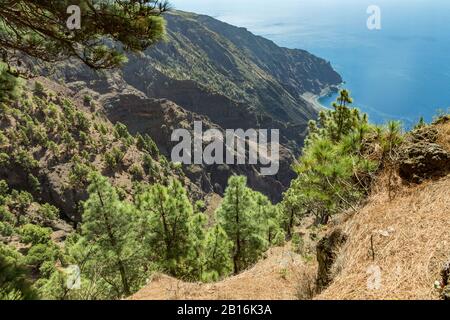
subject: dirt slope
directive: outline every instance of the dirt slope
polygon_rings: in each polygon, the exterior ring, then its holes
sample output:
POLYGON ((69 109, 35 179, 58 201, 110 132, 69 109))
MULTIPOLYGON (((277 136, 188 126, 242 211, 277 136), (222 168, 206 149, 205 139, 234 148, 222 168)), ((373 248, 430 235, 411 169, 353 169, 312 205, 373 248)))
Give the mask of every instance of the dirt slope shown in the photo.
MULTIPOLYGON (((386 185, 387 174, 381 174, 372 195, 356 213, 339 214, 329 225, 318 232, 322 235, 338 228, 348 235, 348 240, 337 254, 337 258, 332 268, 334 280, 327 289, 314 298, 319 299, 439 299, 439 293, 434 287, 436 281, 441 280, 440 272, 450 260, 450 175, 426 181, 420 184, 409 184, 397 177, 394 198, 390 200, 386 185)), ((241 274, 214 284, 196 284, 186 283, 164 275, 158 275, 144 288, 130 298, 135 300, 162 299, 292 299, 305 298, 305 284, 311 286, 315 280, 309 276, 317 267, 316 262, 306 263, 304 258, 291 252, 289 243, 285 248, 273 248, 267 254, 267 258, 259 262, 252 268, 241 274)), ((438 144, 450 152, 450 122, 437 126, 439 131, 438 144)))
POLYGON ((129 299, 136 300, 197 299, 223 299, 227 300, 244 299, 257 300, 296 299, 296 286, 303 263, 299 255, 292 253, 288 247, 272 248, 267 254, 267 258, 261 261, 252 268, 238 275, 213 284, 186 283, 165 275, 157 275, 150 281, 148 285, 129 299))
POLYGON ((438 299, 438 293, 434 288, 434 282, 440 280, 440 272, 445 264, 450 258, 450 203, 449 199, 450 181, 450 175, 438 181, 430 181, 424 184, 404 190, 402 195, 389 203, 386 194, 378 194, 371 199, 369 204, 362 209, 356 216, 344 223, 343 230, 350 235, 348 243, 343 247, 334 266, 335 273, 339 273, 332 284, 317 299, 438 299), (375 259, 372 259, 371 238, 372 234, 375 259), (379 267, 380 281, 377 285, 375 276, 379 267))
MULTIPOLYGON (((434 282, 440 280, 440 273, 445 262, 450 261, 450 203, 449 199, 450 175, 437 181, 430 181, 418 186, 404 188, 395 200, 389 201, 387 193, 381 192, 374 195, 358 213, 339 225, 350 237, 338 255, 338 259, 333 267, 336 277, 332 284, 314 299, 439 299, 439 293, 434 288, 434 282), (381 280, 379 288, 374 278, 378 266, 380 270, 381 280), (371 239, 373 234, 375 261, 372 260, 371 239)), ((156 276, 147 286, 131 297, 132 300, 174 299, 297 299, 299 286, 306 268, 310 269, 312 265, 306 265, 301 257, 291 252, 288 246, 284 248, 273 248, 268 253, 268 257, 243 273, 214 284, 196 284, 188 283, 163 275, 156 276)))
MULTIPOLYGON (((315 299, 439 299, 439 293, 434 287, 434 283, 441 280, 440 272, 450 260, 450 175, 438 179, 430 180, 418 185, 400 182, 396 189, 396 197, 390 201, 383 182, 379 183, 379 188, 360 211, 339 225, 350 238, 341 249, 333 268, 335 278, 331 285, 315 299), (378 281, 376 275, 380 276, 378 281), (373 244, 372 250, 371 237, 373 244)), ((439 130, 438 144, 450 152, 450 122, 435 126, 439 130)))

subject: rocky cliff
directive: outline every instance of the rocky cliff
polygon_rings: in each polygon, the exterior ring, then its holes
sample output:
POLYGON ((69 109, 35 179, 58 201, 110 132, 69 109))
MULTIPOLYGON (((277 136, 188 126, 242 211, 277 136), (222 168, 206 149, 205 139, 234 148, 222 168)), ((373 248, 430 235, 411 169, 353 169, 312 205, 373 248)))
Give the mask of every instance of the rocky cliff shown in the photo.
POLYGON ((176 11, 166 15, 168 32, 166 41, 158 44, 140 55, 129 55, 129 61, 122 70, 98 74, 75 62, 61 64, 43 71, 45 75, 62 82, 74 91, 82 91, 98 100, 106 115, 113 122, 124 122, 132 133, 148 133, 156 142, 164 155, 169 156, 173 144, 170 140, 170 130, 176 129, 179 124, 188 123, 195 118, 203 120, 207 125, 221 130, 259 128, 280 130, 281 156, 280 173, 272 178, 259 176, 254 166, 220 166, 184 167, 186 174, 202 187, 203 191, 220 193, 225 189, 227 178, 234 173, 247 175, 250 186, 269 195, 273 201, 279 200, 281 192, 286 188, 294 175, 290 168, 295 155, 300 151, 306 131, 308 120, 316 117, 317 109, 303 97, 305 93, 317 95, 324 91, 333 90, 342 80, 329 63, 302 50, 293 50, 279 47, 269 40, 254 35, 242 28, 235 27, 206 16, 176 11))

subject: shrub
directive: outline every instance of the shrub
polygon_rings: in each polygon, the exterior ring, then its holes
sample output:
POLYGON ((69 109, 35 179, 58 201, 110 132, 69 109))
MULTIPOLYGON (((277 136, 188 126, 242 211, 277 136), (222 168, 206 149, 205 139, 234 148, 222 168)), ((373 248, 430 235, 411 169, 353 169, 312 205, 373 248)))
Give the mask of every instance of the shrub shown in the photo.
POLYGON ((21 226, 19 230, 19 234, 21 235, 21 240, 23 243, 36 245, 37 244, 45 244, 49 242, 50 241, 51 229, 47 228, 45 228, 32 224, 26 224, 22 226, 21 226))
POLYGON ((54 220, 58 218, 59 216, 59 209, 47 203, 46 203, 42 205, 41 205, 38 210, 38 214, 42 217, 49 220, 54 220))
POLYGON ((115 169, 120 166, 121 163, 125 155, 123 151, 116 147, 113 147, 109 153, 108 151, 105 155, 105 159, 107 166, 111 169, 115 169))
POLYGON ((8 167, 10 163, 10 156, 8 154, 4 153, 0 153, 0 166, 3 167, 8 167))
POLYGON ((29 277, 26 266, 24 257, 18 252, 11 247, 4 245, 0 243, 0 281, 1 285, 0 294, 0 300, 5 299, 32 299, 37 298, 37 294, 32 288, 31 283, 27 280, 29 277))
POLYGON ((114 130, 114 137, 115 135, 116 139, 120 139, 125 142, 125 143, 128 147, 133 142, 133 138, 125 125, 119 122, 115 125, 114 130))
POLYGON ((8 237, 12 235, 14 231, 13 225, 12 227, 9 223, 8 223, 0 221, 0 235, 6 237, 8 237))
POLYGON ((143 157, 143 168, 146 174, 152 176, 153 176, 154 170, 154 164, 153 160, 151 156, 147 154, 146 153, 143 157))
POLYGON ((92 97, 88 95, 84 95, 83 100, 84 104, 87 106, 91 106, 92 101, 92 97))
POLYGON ((292 250, 296 253, 302 255, 304 252, 304 241, 300 234, 299 233, 295 233, 292 238, 292 250))
POLYGON ((69 176, 69 183, 73 188, 80 189, 85 188, 88 182, 88 177, 92 170, 89 166, 76 160, 75 160, 70 171, 69 176))
POLYGON ((0 180, 0 196, 6 196, 9 190, 9 188, 8 183, 4 180, 0 180))
POLYGON ((142 180, 144 175, 144 171, 143 171, 142 167, 136 164, 135 164, 130 167, 129 172, 132 176, 134 180, 142 180))
POLYGON ((27 254, 25 259, 28 264, 34 267, 38 270, 44 262, 49 261, 54 261, 58 258, 59 254, 59 249, 55 244, 51 242, 44 243, 39 243, 32 246, 29 250, 27 254))
POLYGON ((83 112, 78 112, 80 111, 76 112, 74 116, 76 130, 86 132, 89 130, 90 126, 91 125, 89 120, 83 112))
POLYGON ((41 191, 41 185, 39 179, 32 174, 30 174, 32 173, 28 174, 28 183, 32 191, 38 193, 41 191))
POLYGON ((37 95, 44 95, 45 93, 45 89, 41 82, 36 81, 34 85, 34 93, 37 95))
POLYGON ((28 172, 38 167, 38 161, 34 159, 34 158, 30 153, 23 149, 20 149, 13 153, 14 162, 27 172, 28 172))
POLYGON ((22 81, 18 78, 12 75, 7 72, 5 64, 0 63, 0 103, 5 102, 17 100, 20 95, 22 91, 22 81))

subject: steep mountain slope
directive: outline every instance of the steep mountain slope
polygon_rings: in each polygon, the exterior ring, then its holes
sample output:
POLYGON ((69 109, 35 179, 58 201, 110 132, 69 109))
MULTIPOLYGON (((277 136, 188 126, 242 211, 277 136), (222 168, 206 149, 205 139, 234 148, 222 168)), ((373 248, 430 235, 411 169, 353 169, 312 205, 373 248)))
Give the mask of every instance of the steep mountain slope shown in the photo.
MULTIPOLYGON (((392 202, 387 201, 387 192, 376 193, 369 201, 355 216, 350 218, 342 227, 349 236, 349 240, 339 253, 333 270, 340 273, 328 288, 314 299, 439 299, 439 291, 434 288, 434 283, 441 280, 441 272, 446 261, 450 261, 450 207, 448 199, 448 190, 450 190, 450 176, 436 181, 430 181, 423 185, 407 188, 392 202), (368 287, 368 283, 374 285, 374 267, 381 270, 381 280, 379 289, 368 287), (374 234, 375 262, 371 259, 370 236, 374 234)), ((309 277, 313 266, 287 248, 273 248, 268 253, 268 258, 259 262, 252 268, 241 274, 213 284, 195 284, 187 283, 163 275, 155 277, 147 286, 130 298, 138 300, 174 299, 298 299, 302 289, 301 284, 309 281, 314 286, 314 279, 309 277)))
MULTIPOLYGON (((412 183, 400 178, 394 168, 386 168, 378 177, 371 195, 355 212, 350 211, 337 215, 328 225, 318 229, 311 229, 311 219, 304 220, 301 229, 296 230, 302 234, 306 247, 315 246, 319 243, 329 243, 329 250, 320 250, 334 257, 332 263, 325 268, 316 261, 311 261, 306 250, 306 254, 300 255, 294 253, 289 242, 284 248, 273 248, 267 252, 267 257, 245 272, 213 284, 192 284, 161 275, 152 279, 148 285, 130 298, 138 300, 159 299, 300 299, 311 298, 314 293, 317 279, 324 276, 321 272, 326 269, 331 283, 314 299, 371 299, 439 299, 443 291, 436 286, 450 286, 448 281, 450 257, 450 204, 449 200, 450 180, 450 156, 439 169, 438 174, 432 180, 433 172, 428 171, 421 184, 412 183), (389 169, 393 169, 395 177, 394 193, 389 192, 389 169), (332 246, 331 234, 337 239, 337 234, 342 235, 342 246, 332 246)), ((421 132, 437 132, 435 143, 450 155, 450 120, 443 122, 421 132)), ((413 143, 426 148, 426 143, 412 139, 413 143)), ((428 157, 418 156, 417 161, 422 162, 426 161, 428 157)))
POLYGON ((132 133, 147 133, 154 139, 162 153, 168 158, 174 143, 169 140, 172 130, 185 125, 192 126, 192 119, 202 120, 206 127, 214 127, 220 130, 257 128, 270 129, 280 129, 280 171, 278 175, 268 177, 260 176, 256 166, 184 166, 185 174, 198 184, 204 192, 215 192, 221 194, 225 188, 228 177, 234 173, 246 175, 251 187, 266 194, 274 201, 280 201, 282 191, 286 189, 294 175, 289 166, 300 150, 304 139, 308 120, 316 117, 317 111, 312 102, 302 98, 335 88, 342 80, 327 62, 304 51, 281 48, 270 41, 252 34, 244 29, 231 26, 209 17, 176 11, 166 15, 168 26, 167 41, 156 45, 141 55, 129 55, 129 62, 119 71, 97 73, 75 62, 65 63, 43 70, 43 74, 55 80, 60 81, 73 90, 85 92, 96 98, 110 120, 114 123, 118 121, 126 124, 132 133))
POLYGON ((334 71, 329 63, 304 51, 281 48, 268 40, 254 35, 244 29, 232 26, 207 16, 181 12, 174 12, 166 16, 168 23, 168 41, 150 48, 143 57, 132 57, 124 69, 124 77, 126 81, 151 97, 160 97, 172 100, 187 110, 206 115, 214 122, 225 128, 245 128, 258 126, 282 129, 284 136, 289 139, 301 144, 305 126, 308 120, 316 116, 317 110, 301 96, 306 93, 319 94, 323 91, 330 90, 342 82, 340 76, 334 71))
POLYGON ((400 174, 403 167, 414 168, 415 174, 408 178, 416 182, 420 178, 421 184, 410 183, 403 179, 398 178, 394 195, 388 191, 388 173, 379 177, 378 189, 369 199, 368 203, 354 215, 344 216, 336 228, 349 237, 346 243, 338 249, 335 263, 330 270, 332 282, 317 299, 438 299, 441 292, 435 288, 435 282, 444 287, 450 283, 444 283, 443 271, 450 264, 450 204, 449 200, 450 180, 450 122, 448 117, 444 117, 442 122, 413 134, 408 137, 403 150, 416 150, 405 155, 400 166, 400 174))
POLYGON ((371 197, 370 202, 352 218, 341 226, 343 232, 349 235, 348 241, 339 251, 333 270, 337 275, 331 285, 316 299, 438 299, 439 291, 434 288, 434 283, 441 280, 440 274, 446 262, 450 260, 450 203, 448 199, 450 187, 450 176, 437 181, 429 181, 422 185, 405 188, 395 200, 389 201, 387 192, 382 192, 371 197), (371 237, 373 242, 373 251, 372 253, 371 237))
MULTIPOLYGON (((178 143, 171 141, 171 133, 176 129, 184 128, 192 133, 194 121, 202 121, 203 130, 216 129, 225 134, 224 128, 214 123, 207 117, 185 110, 170 100, 162 99, 150 99, 143 94, 131 88, 113 95, 108 94, 99 97, 99 103, 108 107, 104 110, 108 118, 114 123, 119 122, 125 124, 132 134, 149 134, 159 147, 163 154, 170 158, 172 148, 178 143)), ((259 174, 261 165, 234 165, 230 164, 214 165, 188 165, 183 167, 187 177, 207 193, 214 192, 223 195, 229 176, 234 175, 247 175, 249 185, 253 188, 266 194, 274 201, 280 200, 281 194, 292 178, 293 174, 290 169, 290 164, 294 158, 290 151, 281 145, 280 150, 280 171, 274 176, 263 176, 259 174)))
POLYGON ((56 206, 64 218, 76 222, 81 220, 81 202, 87 199, 87 177, 89 172, 94 169, 109 177, 113 184, 122 189, 125 194, 131 194, 134 182, 146 182, 150 183, 161 182, 174 177, 185 180, 187 190, 191 192, 193 199, 201 199, 204 193, 164 158, 150 138, 141 143, 136 138, 129 135, 127 129, 116 127, 106 118, 100 105, 86 92, 77 92, 41 77, 28 82, 20 99, 14 103, 0 104, 0 179, 5 179, 10 188, 30 192, 35 198, 56 206))

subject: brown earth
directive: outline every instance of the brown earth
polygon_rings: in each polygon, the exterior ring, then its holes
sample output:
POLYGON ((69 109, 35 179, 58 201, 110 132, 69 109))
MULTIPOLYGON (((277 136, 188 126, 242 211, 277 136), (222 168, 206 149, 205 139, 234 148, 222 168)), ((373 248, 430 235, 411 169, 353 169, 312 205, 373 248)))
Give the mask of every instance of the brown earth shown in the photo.
POLYGON ((217 283, 206 284, 196 283, 187 283, 168 276, 159 274, 153 277, 150 281, 148 285, 130 298, 132 300, 162 300, 185 299, 197 299, 201 300, 205 299, 234 300, 242 299, 257 300, 270 300, 283 299, 292 300, 297 298, 297 285, 305 264, 300 256, 294 253, 287 247, 281 247, 273 248, 267 252, 267 257, 248 270, 236 276, 231 277, 217 283))

